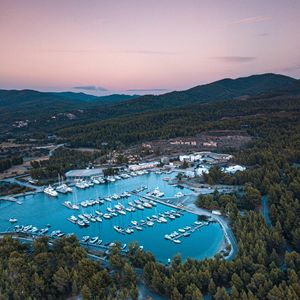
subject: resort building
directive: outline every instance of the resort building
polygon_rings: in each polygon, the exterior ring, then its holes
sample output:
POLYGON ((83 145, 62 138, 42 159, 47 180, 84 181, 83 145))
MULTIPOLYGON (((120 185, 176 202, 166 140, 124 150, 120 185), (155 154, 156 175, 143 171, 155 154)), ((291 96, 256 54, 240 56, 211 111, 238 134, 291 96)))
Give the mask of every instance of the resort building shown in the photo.
POLYGON ((161 162, 155 161, 154 162, 150 162, 137 164, 131 165, 128 166, 129 170, 134 171, 136 171, 148 169, 157 167, 160 163, 161 162))
POLYGON ((195 174, 198 176, 203 176, 201 175, 205 174, 209 173, 209 168, 204 166, 199 166, 199 167, 195 169, 195 174))
POLYGON ((227 173, 233 174, 237 172, 238 171, 242 171, 246 170, 246 168, 242 166, 238 165, 232 165, 234 166, 229 166, 224 168, 223 171, 227 173))

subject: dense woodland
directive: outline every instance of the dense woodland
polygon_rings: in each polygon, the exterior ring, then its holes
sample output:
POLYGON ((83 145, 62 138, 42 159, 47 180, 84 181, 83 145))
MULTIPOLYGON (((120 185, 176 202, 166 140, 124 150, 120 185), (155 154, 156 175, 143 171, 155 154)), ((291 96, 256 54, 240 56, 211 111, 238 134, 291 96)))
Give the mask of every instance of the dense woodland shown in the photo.
POLYGON ((264 127, 264 122, 269 122, 270 117, 275 124, 284 121, 285 117, 293 118, 293 114, 298 112, 300 108, 300 97, 286 96, 267 96, 244 100, 234 100, 204 104, 190 105, 179 109, 165 110, 158 112, 140 114, 100 121, 82 126, 75 126, 58 131, 58 135, 74 147, 85 146, 96 147, 101 148, 101 143, 108 143, 112 146, 117 147, 121 145, 130 145, 155 139, 164 139, 187 136, 193 136, 201 132, 209 130, 221 130, 226 129, 237 130, 242 129, 248 131, 250 135, 256 137, 258 133, 253 131, 259 124, 264 127))
POLYGON ((19 165, 23 163, 23 158, 21 157, 12 157, 14 158, 0 159, 0 172, 4 171, 10 168, 15 165, 19 165))
POLYGON ((36 239, 31 246, 22 244, 8 236, 0 240, 0 299, 63 299, 81 294, 83 299, 97 299, 101 300, 110 299, 137 299, 137 278, 132 268, 119 253, 119 248, 112 249, 110 259, 110 269, 103 268, 99 263, 90 259, 84 249, 80 247, 78 240, 73 236, 56 240, 51 247, 48 244, 48 238, 44 237, 36 239))
POLYGON ((31 162, 32 169, 30 171, 32 178, 39 179, 50 179, 57 178, 58 174, 64 175, 66 171, 76 168, 85 168, 91 163, 95 162, 97 158, 101 157, 101 153, 97 152, 78 151, 69 149, 63 148, 56 150, 49 160, 35 161, 31 162))

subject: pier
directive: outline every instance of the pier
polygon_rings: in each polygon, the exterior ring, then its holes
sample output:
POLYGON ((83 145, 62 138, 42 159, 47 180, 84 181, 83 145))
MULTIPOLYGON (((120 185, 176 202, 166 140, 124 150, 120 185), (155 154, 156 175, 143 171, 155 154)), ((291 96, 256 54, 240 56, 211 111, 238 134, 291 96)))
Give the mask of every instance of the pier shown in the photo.
POLYGON ((18 204, 22 204, 22 202, 15 198, 11 196, 3 196, 5 197, 1 197, 0 200, 1 201, 13 202, 18 204))

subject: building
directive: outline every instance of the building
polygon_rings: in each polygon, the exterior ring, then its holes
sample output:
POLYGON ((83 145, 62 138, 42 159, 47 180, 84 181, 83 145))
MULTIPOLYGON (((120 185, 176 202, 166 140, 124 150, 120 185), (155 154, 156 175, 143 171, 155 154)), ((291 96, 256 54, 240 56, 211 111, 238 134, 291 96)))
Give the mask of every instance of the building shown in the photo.
POLYGON ((161 163, 157 161, 153 161, 155 162, 150 162, 137 164, 131 165, 128 166, 129 170, 134 171, 136 171, 148 169, 156 167, 161 163))
POLYGON ((68 180, 83 179, 90 179, 90 178, 99 176, 103 176, 103 170, 100 168, 93 168, 91 169, 83 169, 71 170, 65 173, 65 175, 68 180))
POLYGON ((194 178, 195 176, 195 172, 190 170, 186 170, 188 171, 185 171, 184 175, 189 178, 194 178))
POLYGON ((209 168, 208 168, 204 166, 199 166, 199 167, 195 169, 195 174, 198 176, 203 176, 201 175, 205 174, 209 173, 209 168))
POLYGON ((224 172, 232 174, 236 173, 238 171, 242 171, 246 170, 246 168, 242 166, 238 165, 232 165, 234 166, 229 166, 225 168, 224 167, 224 172))

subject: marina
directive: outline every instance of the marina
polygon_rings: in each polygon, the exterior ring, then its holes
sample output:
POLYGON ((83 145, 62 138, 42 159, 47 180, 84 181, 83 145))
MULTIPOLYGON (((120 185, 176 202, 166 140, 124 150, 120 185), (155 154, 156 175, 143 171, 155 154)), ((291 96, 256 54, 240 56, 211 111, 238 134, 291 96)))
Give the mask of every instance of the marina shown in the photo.
MULTIPOLYGON (((84 189, 72 186, 72 192, 60 193, 54 197, 43 192, 16 198, 24 204, 18 205, 12 202, 0 202, 0 208, 3 213, 0 222, 1 232, 14 230, 15 226, 19 226, 28 233, 38 235, 45 234, 55 237, 64 236, 73 233, 84 243, 83 238, 89 236, 88 245, 105 249, 111 243, 120 242, 123 247, 136 240, 145 251, 151 251, 159 261, 166 262, 179 252, 185 260, 188 257, 200 259, 214 256, 220 249, 224 242, 224 233, 219 223, 210 223, 200 226, 196 222, 200 222, 198 216, 173 204, 165 200, 175 198, 179 194, 180 196, 192 194, 191 190, 170 185, 169 181, 163 180, 164 174, 156 174, 152 172, 147 174, 131 176, 114 180, 104 184, 96 183, 84 189), (178 231, 178 236, 171 240, 165 239, 165 235, 178 231), (178 230, 191 226, 194 231, 181 232, 178 230), (9 218, 13 218, 15 222, 9 222, 9 218), (164 248, 156 246, 165 244, 164 248)), ((168 177, 176 176, 176 174, 168 174, 168 177)), ((209 190, 203 190, 204 194, 209 190)), ((126 251, 126 247, 122 250, 126 251)))

